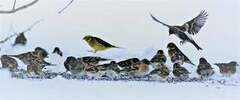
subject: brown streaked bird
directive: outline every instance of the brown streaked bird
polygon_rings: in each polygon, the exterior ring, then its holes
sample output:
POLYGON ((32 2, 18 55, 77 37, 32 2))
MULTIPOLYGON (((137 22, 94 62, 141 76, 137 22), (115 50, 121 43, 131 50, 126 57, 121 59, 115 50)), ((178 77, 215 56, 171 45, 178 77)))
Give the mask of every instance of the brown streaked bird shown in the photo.
POLYGON ((134 77, 142 77, 148 74, 149 70, 150 61, 148 59, 144 59, 134 64, 132 69, 130 71, 130 75, 132 75, 134 77))
POLYGON ((6 68, 10 70, 11 71, 13 71, 17 69, 18 65, 17 61, 13 58, 9 56, 5 55, 3 55, 2 54, 1 59, 2 68, 6 68))
POLYGON ((68 71, 72 73, 70 74, 76 75, 80 75, 85 74, 84 70, 87 66, 88 65, 83 62, 79 60, 75 57, 71 56, 67 57, 67 58, 64 62, 64 66, 66 70, 67 73, 68 71))
POLYGON ((148 75, 151 80, 157 80, 155 81, 159 80, 163 81, 167 79, 170 73, 170 71, 168 67, 163 64, 161 64, 161 66, 151 71, 148 75))
POLYGON ((189 42, 193 44, 197 49, 197 50, 201 50, 203 49, 199 46, 197 44, 188 34, 193 35, 197 34, 198 32, 199 34, 200 29, 204 26, 207 19, 208 14, 207 13, 206 11, 202 10, 196 17, 189 21, 185 23, 181 26, 176 25, 176 26, 169 25, 162 22, 155 17, 151 14, 150 14, 153 20, 154 20, 159 23, 160 23, 165 26, 169 28, 169 35, 172 35, 173 34, 180 38, 182 41, 179 42, 182 44, 186 43, 184 42, 189 42), (186 32, 188 33, 185 33, 186 32))
POLYGON ((76 59, 80 60, 85 63, 95 66, 98 64, 100 63, 98 62, 102 62, 112 60, 110 59, 104 58, 96 56, 86 56, 82 57, 76 59))
POLYGON ((61 51, 59 47, 55 47, 52 53, 54 54, 55 53, 62 57, 63 56, 63 52, 61 51))
POLYGON ((168 51, 168 55, 170 56, 172 63, 182 63, 180 64, 186 63, 190 64, 195 65, 195 64, 191 62, 189 58, 184 54, 182 52, 173 42, 171 42, 167 45, 168 51))
POLYGON ((92 35, 88 35, 84 37, 83 40, 85 40, 92 49, 95 49, 92 51, 91 52, 95 53, 99 51, 104 51, 111 48, 121 48, 116 46, 115 46, 97 37, 91 36, 92 35))
POLYGON ((215 65, 219 67, 220 71, 220 72, 223 76, 227 76, 228 77, 236 73, 236 66, 240 66, 239 65, 236 61, 232 61, 228 63, 215 63, 215 65))
POLYGON ((200 78, 207 78, 211 76, 215 73, 212 67, 211 66, 210 62, 209 64, 208 61, 203 57, 202 56, 199 60, 199 64, 196 72, 197 72, 198 75, 202 77, 200 78))
POLYGON ((123 69, 128 68, 132 68, 132 67, 134 64, 139 62, 140 60, 137 58, 130 58, 122 61, 120 61, 117 63, 119 66, 120 67, 123 69))
POLYGON ((36 47, 34 51, 34 52, 38 54, 38 55, 41 59, 48 58, 48 52, 44 49, 40 47, 36 47))
POLYGON ((27 39, 24 34, 23 32, 21 33, 17 36, 13 45, 13 46, 20 45, 24 45, 22 46, 26 45, 27 41, 27 39))
POLYGON ((179 63, 175 63, 173 66, 173 75, 179 80, 183 81, 188 79, 189 77, 190 72, 185 68, 180 65, 179 63))
POLYGON ((165 64, 167 60, 167 57, 165 55, 163 50, 158 50, 156 55, 154 55, 150 61, 150 62, 154 64, 154 66, 156 66, 160 64, 161 66, 161 64, 165 64))

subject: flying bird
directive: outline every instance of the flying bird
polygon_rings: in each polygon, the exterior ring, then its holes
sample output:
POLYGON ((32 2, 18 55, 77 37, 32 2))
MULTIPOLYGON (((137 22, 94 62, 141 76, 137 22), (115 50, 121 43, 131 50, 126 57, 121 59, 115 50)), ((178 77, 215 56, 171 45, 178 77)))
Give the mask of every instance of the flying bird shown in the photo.
POLYGON ((180 41, 180 44, 184 44, 185 42, 189 42, 193 44, 197 49, 197 50, 201 50, 203 49, 199 46, 197 44, 192 38, 192 37, 189 36, 191 35, 195 35, 195 34, 199 33, 200 29, 204 26, 207 19, 208 14, 207 13, 207 12, 203 10, 203 11, 200 12, 196 17, 189 21, 185 23, 181 26, 178 25, 176 26, 169 25, 159 20, 151 14, 150 14, 153 20, 154 20, 159 23, 160 23, 165 26, 169 28, 169 35, 172 35, 173 34, 180 38, 183 41, 180 41), (188 35, 189 33, 190 35, 188 35), (185 33, 186 32, 188 33, 185 33))
POLYGON ((91 36, 92 35, 88 35, 84 37, 83 40, 85 40, 88 44, 88 45, 95 50, 91 51, 89 51, 95 53, 99 51, 104 51, 111 48, 121 48, 116 46, 115 46, 97 37, 91 36))

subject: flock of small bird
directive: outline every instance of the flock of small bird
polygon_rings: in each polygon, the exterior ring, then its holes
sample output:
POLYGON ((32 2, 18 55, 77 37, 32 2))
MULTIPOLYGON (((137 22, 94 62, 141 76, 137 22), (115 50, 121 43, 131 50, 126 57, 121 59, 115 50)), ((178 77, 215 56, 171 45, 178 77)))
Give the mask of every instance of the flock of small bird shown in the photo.
MULTIPOLYGON (((166 80, 170 77, 170 73, 172 73, 175 79, 182 81, 189 79, 190 72, 182 65, 185 63, 190 64, 196 66, 176 45, 175 43, 171 42, 167 44, 168 55, 172 63, 173 63, 172 70, 166 65, 167 59, 166 55, 162 49, 158 50, 156 54, 150 59, 131 58, 124 60, 118 62, 108 58, 104 58, 95 56, 90 56, 80 57, 68 56, 63 63, 67 73, 68 71, 71 75, 78 76, 96 78, 121 79, 119 78, 126 77, 129 79, 142 78, 146 78, 150 80, 166 80), (153 70, 150 70, 150 67, 153 67, 153 70), (103 64, 101 62, 109 62, 103 64)), ((47 66, 57 66, 49 62, 45 61, 49 54, 46 50, 40 47, 37 47, 32 51, 16 55, 2 55, 1 60, 2 68, 8 69, 12 72, 18 71, 19 66, 16 59, 18 59, 24 63, 27 67, 27 72, 30 74, 40 75, 43 73, 43 69, 47 66)), ((192 43, 198 50, 202 50, 188 34, 193 35, 197 34, 204 25, 206 21, 208 15, 205 11, 201 11, 199 15, 191 20, 185 23, 181 26, 172 26, 164 23, 160 21, 150 13, 151 16, 155 21, 160 23, 169 28, 169 35, 174 34, 182 40, 179 44, 183 44, 187 42, 192 43)), ((93 50, 89 51, 95 53, 109 49, 114 48, 122 48, 111 44, 105 41, 100 38, 88 35, 83 38, 93 50)), ((196 72, 201 78, 199 79, 208 78, 215 74, 214 68, 212 66, 204 57, 200 57, 196 72)), ((227 77, 232 75, 236 73, 236 66, 239 66, 236 61, 232 61, 228 63, 215 63, 214 65, 218 66, 222 75, 227 77)), ((25 45, 27 40, 23 32, 19 35, 18 35, 13 46, 18 45, 25 45)), ((63 54, 59 47, 55 47, 52 53, 58 54, 62 58, 63 54)))

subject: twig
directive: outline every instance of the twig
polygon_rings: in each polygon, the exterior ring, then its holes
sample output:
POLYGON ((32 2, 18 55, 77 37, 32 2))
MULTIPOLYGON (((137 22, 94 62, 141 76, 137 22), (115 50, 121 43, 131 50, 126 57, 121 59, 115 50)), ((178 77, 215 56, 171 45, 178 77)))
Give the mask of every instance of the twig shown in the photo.
POLYGON ((14 2, 13 9, 8 11, 3 11, 5 10, 1 11, 0 9, 0 14, 7 14, 14 13, 21 10, 25 9, 33 5, 39 1, 40 0, 35 0, 25 5, 21 6, 17 8, 15 8, 16 4, 16 0, 14 2))
POLYGON ((71 0, 65 7, 58 12, 58 14, 60 14, 72 4, 74 0, 71 0))
POLYGON ((14 0, 14 2, 12 10, 14 10, 16 6, 16 0, 14 0))
POLYGON ((32 30, 33 27, 42 21, 43 20, 39 20, 35 22, 34 22, 30 27, 23 31, 18 33, 15 33, 11 35, 0 41, 0 44, 4 43, 13 37, 22 33, 25 33, 32 30))

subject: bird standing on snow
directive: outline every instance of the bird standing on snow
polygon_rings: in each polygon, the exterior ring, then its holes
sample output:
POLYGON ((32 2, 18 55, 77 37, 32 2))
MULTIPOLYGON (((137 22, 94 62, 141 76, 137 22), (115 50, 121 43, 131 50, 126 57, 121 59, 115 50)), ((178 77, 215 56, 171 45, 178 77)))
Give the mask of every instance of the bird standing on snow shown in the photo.
POLYGON ((215 63, 215 65, 219 67, 221 75, 222 74, 224 75, 222 76, 227 76, 228 77, 236 73, 236 66, 240 66, 239 65, 236 61, 232 61, 228 63, 215 63))
POLYGON ((72 56, 70 56, 68 57, 67 58, 64 62, 64 66, 66 70, 66 72, 70 71, 72 75, 73 73, 75 75, 84 73, 84 70, 86 66, 85 65, 82 61, 76 60, 78 59, 72 56))
POLYGON ((144 59, 134 64, 132 69, 130 71, 130 75, 132 75, 134 77, 142 77, 148 74, 149 70, 150 61, 148 59, 144 59))
POLYGON ((16 38, 14 43, 13 46, 20 45, 24 45, 22 46, 26 45, 27 41, 27 39, 24 34, 25 33, 20 33, 16 38))
POLYGON ((91 48, 95 49, 94 50, 90 52, 94 52, 95 53, 99 51, 104 51, 111 48, 121 48, 116 46, 115 46, 97 37, 91 36, 92 35, 88 35, 84 37, 83 40, 85 40, 91 48))
POLYGON ((157 65, 165 64, 167 60, 167 58, 164 53, 163 50, 158 50, 156 55, 154 55, 150 61, 150 62, 154 64, 154 66, 159 66, 157 65))
POLYGON ((163 81, 167 79, 170 73, 170 71, 167 66, 166 66, 163 64, 162 63, 160 67, 155 69, 151 71, 148 75, 151 80, 162 80, 163 81))
POLYGON ((210 64, 208 62, 205 58, 201 57, 199 60, 199 64, 196 72, 198 72, 196 73, 202 77, 200 78, 208 77, 212 76, 215 72, 214 71, 210 64))
POLYGON ((183 81, 188 79, 189 77, 190 72, 185 68, 180 65, 179 63, 175 63, 173 66, 173 75, 179 80, 183 81))
POLYGON ((2 69, 3 68, 7 68, 11 71, 13 71, 17 69, 18 65, 17 61, 13 58, 11 58, 11 57, 6 55, 2 55, 1 58, 2 69))
POLYGON ((185 57, 185 53, 184 55, 179 48, 173 43, 172 42, 167 45, 168 50, 168 54, 170 57, 172 62, 175 63, 179 63, 183 64, 184 62, 187 63, 194 65, 196 65, 192 63, 186 55, 185 57))
POLYGON ((63 56, 63 52, 61 51, 59 47, 55 47, 52 53, 54 54, 55 53, 62 57, 63 56))
POLYGON ((97 74, 98 72, 99 76, 103 77, 107 77, 111 79, 113 79, 117 78, 119 73, 120 73, 120 70, 117 63, 115 61, 111 61, 111 62, 106 64, 98 65, 96 67, 98 70, 97 74))
POLYGON ((193 44, 197 49, 197 50, 201 50, 203 49, 199 46, 197 44, 189 35, 184 32, 186 32, 190 34, 190 35, 194 35, 198 33, 203 26, 204 26, 207 19, 208 14, 207 13, 207 12, 203 10, 203 11, 200 12, 196 17, 189 21, 185 23, 181 26, 173 26, 166 24, 162 22, 156 18, 151 14, 151 17, 157 22, 162 24, 163 25, 168 27, 169 29, 169 35, 173 34, 180 38, 183 41, 180 41, 180 44, 184 44, 185 42, 189 42, 193 44))

